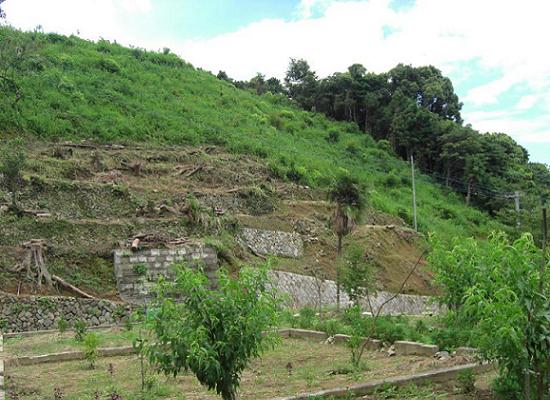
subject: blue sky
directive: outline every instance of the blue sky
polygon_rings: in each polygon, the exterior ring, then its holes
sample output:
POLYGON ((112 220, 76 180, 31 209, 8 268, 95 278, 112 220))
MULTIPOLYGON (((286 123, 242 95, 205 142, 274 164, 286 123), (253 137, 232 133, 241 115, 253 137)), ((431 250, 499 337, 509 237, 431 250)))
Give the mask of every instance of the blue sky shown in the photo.
POLYGON ((532 160, 550 164, 550 53, 546 51, 550 30, 547 18, 550 13, 550 2, 538 0, 358 0, 77 0, 8 0, 4 3, 10 24, 23 29, 32 29, 40 24, 47 31, 75 34, 92 39, 104 38, 151 49, 167 47, 195 65, 216 72, 221 69, 237 79, 248 79, 257 72, 282 78, 290 57, 306 58, 321 77, 344 69, 358 61, 374 72, 386 71, 400 62, 415 65, 434 64, 452 79, 457 93, 464 103, 463 114, 465 121, 482 132, 506 132, 529 151, 532 160))

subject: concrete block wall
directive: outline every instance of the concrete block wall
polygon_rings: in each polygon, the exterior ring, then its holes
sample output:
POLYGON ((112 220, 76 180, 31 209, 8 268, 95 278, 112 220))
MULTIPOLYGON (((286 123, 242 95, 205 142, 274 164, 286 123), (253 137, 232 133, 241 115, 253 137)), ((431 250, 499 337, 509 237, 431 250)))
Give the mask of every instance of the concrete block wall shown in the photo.
POLYGON ((148 249, 135 252, 128 250, 116 250, 114 254, 114 263, 117 286, 120 296, 123 300, 132 303, 142 303, 151 298, 150 292, 160 276, 173 277, 174 273, 172 266, 178 263, 186 263, 190 266, 201 266, 210 279, 214 279, 218 264, 217 254, 215 250, 201 244, 192 244, 169 249, 148 249), (145 274, 140 274, 141 269, 145 274))

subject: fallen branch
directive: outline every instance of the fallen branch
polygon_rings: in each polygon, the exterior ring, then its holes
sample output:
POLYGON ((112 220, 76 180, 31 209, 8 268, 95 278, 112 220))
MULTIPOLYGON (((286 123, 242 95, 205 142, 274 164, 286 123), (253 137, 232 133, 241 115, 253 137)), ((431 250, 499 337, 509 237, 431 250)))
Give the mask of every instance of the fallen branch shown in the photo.
POLYGON ((33 216, 38 217, 51 217, 51 213, 49 211, 45 210, 28 210, 24 209, 20 211, 25 215, 33 216))
POLYGON ((52 275, 52 279, 65 288, 81 296, 82 297, 90 299, 96 299, 95 297, 70 284, 58 276, 54 275, 52 275))
POLYGON ((190 177, 201 170, 202 170, 203 166, 202 165, 195 168, 190 171, 185 171, 185 170, 180 173, 186 177, 190 177))

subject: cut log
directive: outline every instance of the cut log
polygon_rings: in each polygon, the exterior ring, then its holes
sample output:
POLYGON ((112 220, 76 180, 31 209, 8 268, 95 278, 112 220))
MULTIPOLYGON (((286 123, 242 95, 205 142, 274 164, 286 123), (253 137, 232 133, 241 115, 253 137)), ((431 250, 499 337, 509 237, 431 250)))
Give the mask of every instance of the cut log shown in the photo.
POLYGON ((132 242, 131 247, 131 251, 134 252, 138 251, 139 250, 139 246, 141 239, 139 238, 135 238, 132 242))
POLYGON ((52 274, 51 278, 59 284, 65 288, 81 296, 82 297, 91 299, 95 299, 95 297, 70 284, 58 276, 52 274))

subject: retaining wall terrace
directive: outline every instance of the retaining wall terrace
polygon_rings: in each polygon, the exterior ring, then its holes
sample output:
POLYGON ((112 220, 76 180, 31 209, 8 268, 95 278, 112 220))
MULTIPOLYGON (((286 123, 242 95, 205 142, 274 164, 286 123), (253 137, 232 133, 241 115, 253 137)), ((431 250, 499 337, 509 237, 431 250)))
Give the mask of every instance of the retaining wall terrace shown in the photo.
POLYGON ((293 232, 274 231, 248 228, 244 228, 242 234, 242 239, 248 247, 258 254, 265 255, 271 255, 292 258, 297 258, 302 256, 303 252, 303 241, 299 233, 293 232))
POLYGON ((213 280, 215 272, 218 268, 218 260, 216 250, 201 244, 191 244, 169 249, 148 249, 135 252, 128 250, 114 250, 114 265, 118 291, 122 300, 132 303, 141 303, 151 299, 150 291, 155 285, 159 276, 174 277, 174 270, 170 267, 176 263, 186 262, 191 266, 201 265, 209 278, 213 280))
POLYGON ((84 320, 89 327, 118 324, 132 312, 132 307, 127 304, 117 303, 106 300, 90 299, 67 297, 36 296, 26 297, 8 296, 0 296, 0 330, 7 333, 12 332, 33 331, 51 329, 57 329, 59 320, 63 318, 71 327, 79 320, 84 320))
MULTIPOLYGON (((337 303, 336 290, 336 283, 330 280, 318 281, 314 277, 279 271, 270 272, 273 288, 283 295, 287 306, 296 309, 304 307, 314 307, 318 306, 320 298, 323 307, 330 306, 335 306, 337 303), (319 285, 321 297, 318 291, 319 285)), ((419 315, 425 313, 431 313, 435 314, 439 312, 439 308, 430 296, 409 295, 403 294, 396 297, 385 305, 382 310, 382 315, 419 315)), ((393 296, 393 293, 382 291, 378 291, 376 295, 370 296, 370 302, 375 311, 385 302, 393 296)), ((340 304, 344 306, 349 302, 349 296, 343 291, 340 292, 340 304)), ((362 306, 367 310, 367 302, 364 300, 362 306)))

